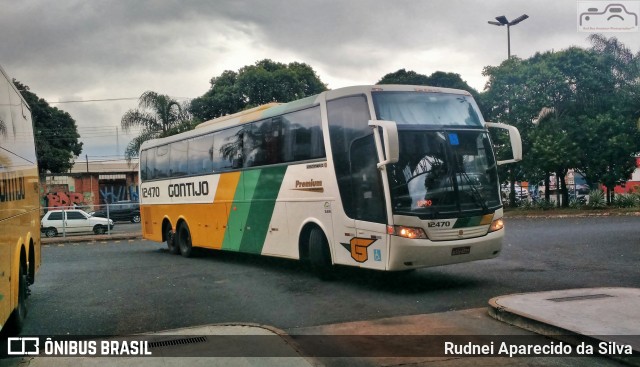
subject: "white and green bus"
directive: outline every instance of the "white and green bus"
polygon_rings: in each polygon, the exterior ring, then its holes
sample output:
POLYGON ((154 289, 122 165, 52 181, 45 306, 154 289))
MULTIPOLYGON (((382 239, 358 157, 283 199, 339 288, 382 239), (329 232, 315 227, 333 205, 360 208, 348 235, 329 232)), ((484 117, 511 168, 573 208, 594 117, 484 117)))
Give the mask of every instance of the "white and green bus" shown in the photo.
POLYGON ((190 256, 194 247, 235 251, 309 261, 323 275, 335 264, 390 271, 397 271, 492 258, 500 253, 504 234, 502 205, 496 165, 521 160, 521 145, 519 131, 511 126, 485 122, 472 96, 467 91, 419 86, 377 85, 341 88, 285 104, 272 104, 205 122, 192 131, 143 143, 140 154, 141 206, 143 237, 167 244, 170 252, 190 256), (496 161, 487 127, 507 129, 514 157, 507 161, 496 161))

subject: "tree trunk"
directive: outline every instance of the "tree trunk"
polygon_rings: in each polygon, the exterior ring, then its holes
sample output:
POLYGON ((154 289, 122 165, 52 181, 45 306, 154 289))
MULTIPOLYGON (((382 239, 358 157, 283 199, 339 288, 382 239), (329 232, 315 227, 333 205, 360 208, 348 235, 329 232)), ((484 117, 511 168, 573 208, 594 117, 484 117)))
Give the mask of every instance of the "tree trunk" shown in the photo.
POLYGON ((558 172, 557 175, 560 181, 560 185, 562 198, 562 207, 566 207, 565 208, 569 206, 569 198, 568 191, 565 179, 566 175, 566 173, 562 173, 562 174, 558 172))
POLYGON ((550 176, 549 172, 545 172, 545 178, 544 182, 545 188, 545 195, 544 199, 547 203, 550 202, 550 176))
POLYGON ((556 195, 556 207, 560 207, 561 203, 560 194, 560 178, 558 174, 559 173, 556 173, 555 177, 556 183, 555 181, 556 195))
POLYGON ((511 174, 511 169, 510 171, 510 193, 509 198, 510 202, 510 206, 513 208, 517 206, 516 200, 515 189, 515 180, 514 176, 516 175, 511 174))

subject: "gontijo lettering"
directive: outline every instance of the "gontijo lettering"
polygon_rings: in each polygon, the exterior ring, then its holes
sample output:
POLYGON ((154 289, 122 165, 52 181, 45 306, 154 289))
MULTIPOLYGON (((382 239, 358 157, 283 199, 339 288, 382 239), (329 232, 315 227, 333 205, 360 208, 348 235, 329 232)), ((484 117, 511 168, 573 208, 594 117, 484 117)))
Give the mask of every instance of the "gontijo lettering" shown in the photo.
POLYGON ((25 198, 26 189, 25 188, 25 182, 24 177, 19 173, 13 172, 9 172, 0 174, 0 202, 4 202, 22 200, 25 198))
POLYGON ((209 194, 209 185, 207 181, 202 181, 196 184, 192 182, 175 184, 170 184, 168 187, 168 193, 169 197, 174 197, 197 196, 205 196, 209 194))

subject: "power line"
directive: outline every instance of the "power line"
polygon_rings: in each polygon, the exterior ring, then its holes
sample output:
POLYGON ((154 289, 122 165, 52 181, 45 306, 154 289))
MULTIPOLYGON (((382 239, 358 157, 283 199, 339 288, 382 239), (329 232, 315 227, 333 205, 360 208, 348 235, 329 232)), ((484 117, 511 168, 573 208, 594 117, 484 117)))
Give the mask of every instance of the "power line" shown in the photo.
MULTIPOLYGON (((59 104, 76 103, 99 102, 125 101, 126 100, 138 100, 140 97, 122 97, 118 98, 108 98, 98 99, 80 100, 58 101, 48 101, 49 104, 59 104)), ((168 96, 174 99, 186 100, 193 99, 193 97, 186 97, 168 96)))
POLYGON ((59 101, 55 101, 47 102, 50 104, 57 104, 76 103, 97 102, 106 102, 115 101, 132 100, 136 100, 139 98, 137 97, 125 97, 121 98, 113 98, 101 99, 83 100, 79 100, 59 101))

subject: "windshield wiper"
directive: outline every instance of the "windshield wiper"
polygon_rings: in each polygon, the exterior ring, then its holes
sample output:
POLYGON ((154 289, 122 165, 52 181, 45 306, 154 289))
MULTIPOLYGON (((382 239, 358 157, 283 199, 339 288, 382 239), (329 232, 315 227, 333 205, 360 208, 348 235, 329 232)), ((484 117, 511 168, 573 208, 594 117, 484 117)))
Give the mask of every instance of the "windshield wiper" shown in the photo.
POLYGON ((464 177, 468 184, 471 189, 472 196, 476 203, 480 205, 484 211, 488 210, 488 207, 486 201, 483 196, 479 191, 476 186, 466 172, 461 172, 460 174, 464 177))

